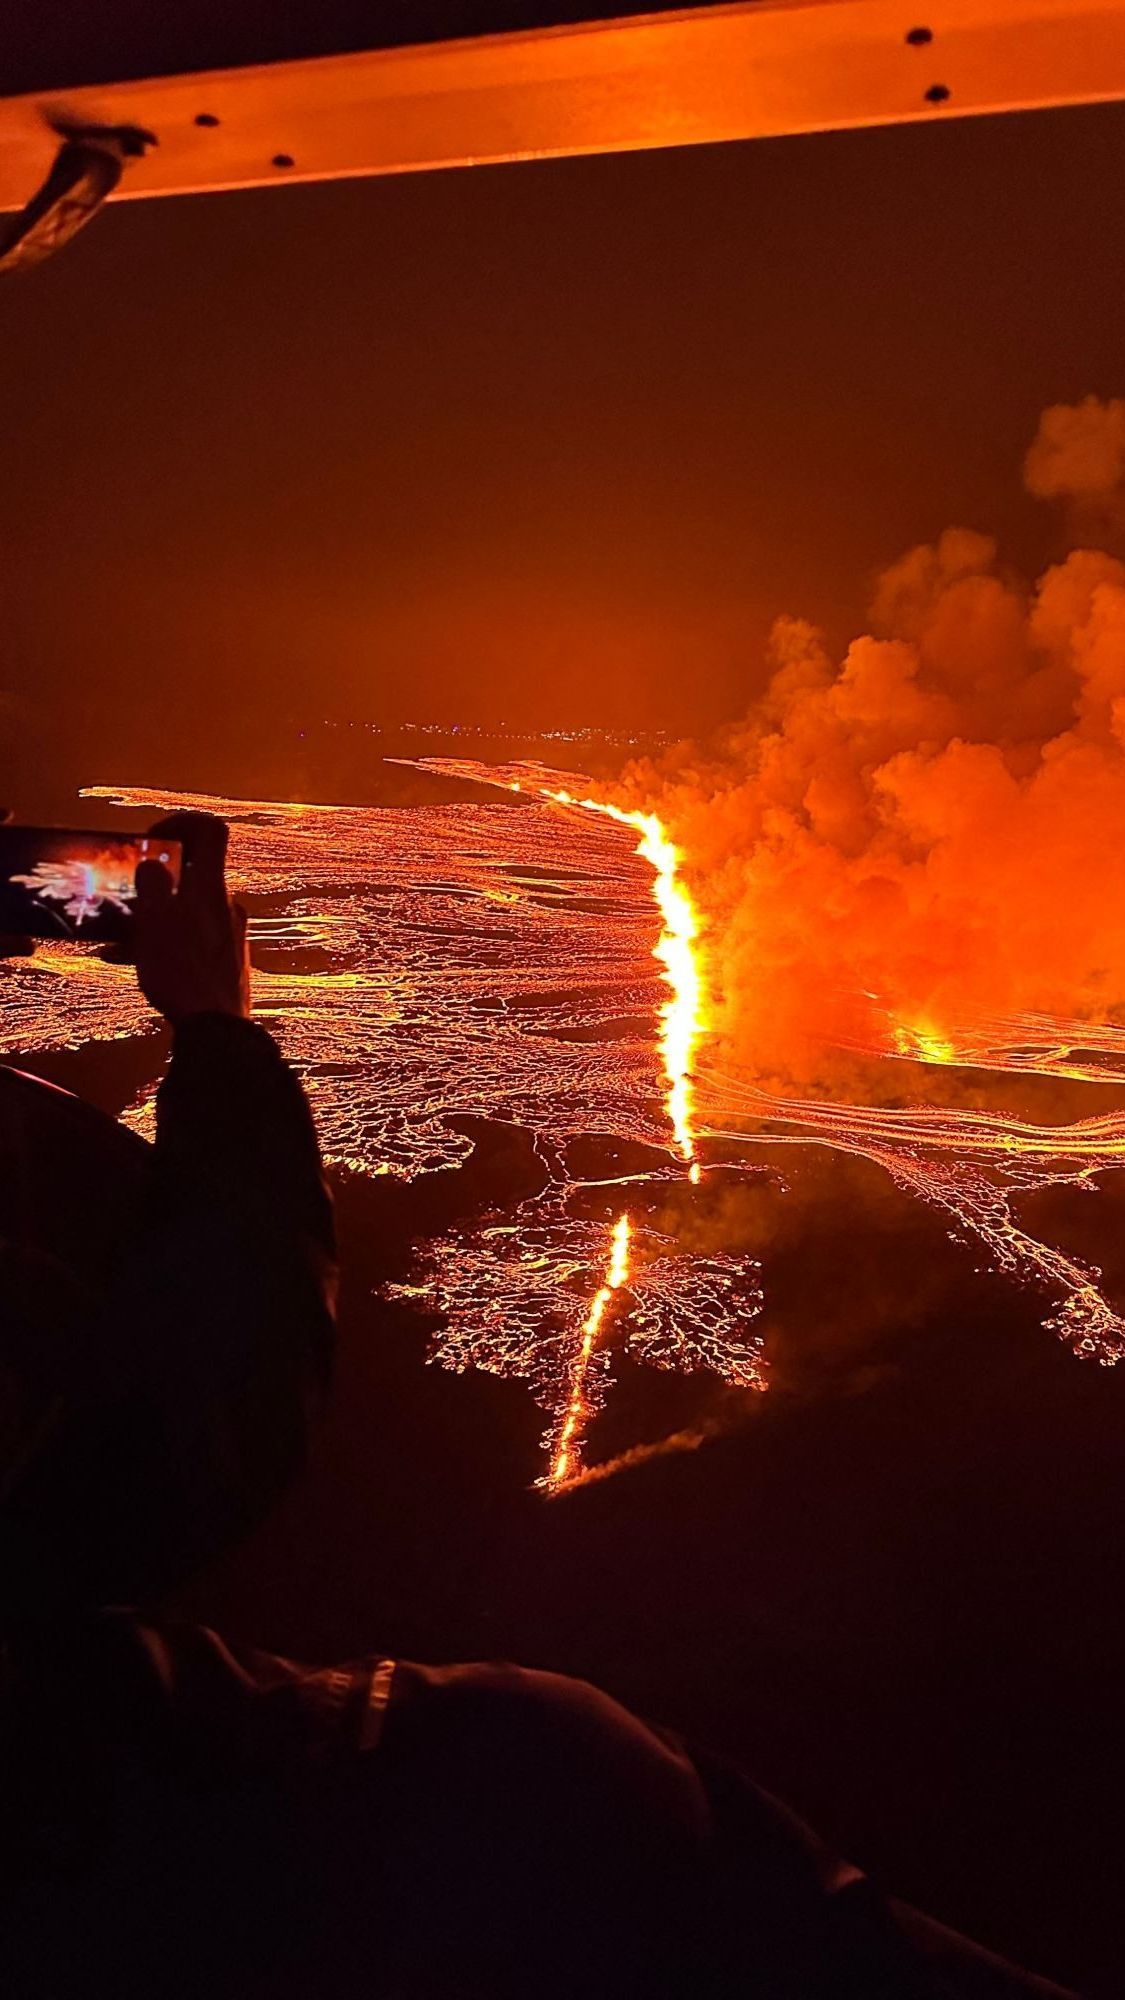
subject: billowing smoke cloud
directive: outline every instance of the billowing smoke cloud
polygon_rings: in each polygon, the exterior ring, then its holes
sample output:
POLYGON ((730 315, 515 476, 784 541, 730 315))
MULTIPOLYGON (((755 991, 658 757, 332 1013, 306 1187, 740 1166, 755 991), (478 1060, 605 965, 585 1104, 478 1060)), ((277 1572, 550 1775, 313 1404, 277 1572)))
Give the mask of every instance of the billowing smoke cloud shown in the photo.
MULTIPOLYGON (((805 1083, 830 1076, 836 1048, 909 1053, 914 1038, 939 1042, 991 1016, 1030 1012, 1107 1019, 1125 1002, 1125 564, 1100 548, 1078 548, 1031 585, 1007 571, 987 535, 951 528, 935 544, 912 548, 878 580, 869 630, 834 662, 816 630, 794 618, 779 619, 772 634, 770 683, 747 717, 707 748, 682 744, 661 765, 634 766, 625 778, 631 801, 656 807, 684 849, 689 881, 712 934, 716 1025, 734 1056, 763 1079, 805 1083)), ((1125 482, 1125 402, 1090 401, 1046 411, 1024 468, 1035 494, 1120 510, 1125 482)))
POLYGON ((1042 414, 1037 434, 1024 460, 1024 479, 1029 492, 1041 498, 1067 498, 1075 501, 1112 506, 1120 500, 1125 480, 1125 401, 1088 397, 1078 405, 1055 405, 1042 414))

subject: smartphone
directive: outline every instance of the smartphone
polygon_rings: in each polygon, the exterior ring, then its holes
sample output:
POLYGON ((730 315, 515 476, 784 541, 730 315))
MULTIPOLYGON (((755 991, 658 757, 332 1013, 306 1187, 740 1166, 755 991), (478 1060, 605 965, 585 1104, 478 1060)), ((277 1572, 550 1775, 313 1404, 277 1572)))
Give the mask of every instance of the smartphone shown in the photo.
POLYGON ((136 868, 142 860, 162 862, 178 887, 182 864, 182 843, 164 838, 44 827, 0 825, 0 935, 96 943, 120 942, 128 938, 133 921, 136 868))

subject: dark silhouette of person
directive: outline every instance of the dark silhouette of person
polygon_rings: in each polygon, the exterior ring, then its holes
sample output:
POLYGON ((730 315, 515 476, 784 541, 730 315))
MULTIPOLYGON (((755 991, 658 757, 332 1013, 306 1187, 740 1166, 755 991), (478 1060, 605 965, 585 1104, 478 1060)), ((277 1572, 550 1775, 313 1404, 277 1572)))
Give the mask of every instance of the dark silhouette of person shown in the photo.
POLYGON ((0 1069, 0 1995, 17 2000, 574 2000, 940 2000, 940 1996, 1060 1995, 882 1897, 765 1792, 574 1680, 495 1664, 432 1668, 380 1657, 312 1670, 128 1608, 154 1599, 259 1518, 294 1475, 330 1369, 335 1271, 332 1213, 307 1102, 269 1035, 249 1019, 245 922, 224 888, 225 828, 202 815, 174 815, 157 830, 185 843, 180 890, 156 862, 139 869, 135 959, 141 989, 174 1030, 152 1147, 60 1091, 0 1069))

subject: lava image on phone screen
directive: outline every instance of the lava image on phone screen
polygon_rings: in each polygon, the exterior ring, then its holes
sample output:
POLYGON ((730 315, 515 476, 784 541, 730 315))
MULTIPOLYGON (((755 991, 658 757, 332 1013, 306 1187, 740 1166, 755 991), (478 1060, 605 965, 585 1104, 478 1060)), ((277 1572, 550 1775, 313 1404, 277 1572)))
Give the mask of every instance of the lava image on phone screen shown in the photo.
POLYGON ((0 826, 0 934, 94 943, 116 942, 127 938, 133 919, 136 868, 143 859, 162 862, 178 886, 182 858, 180 843, 170 840, 53 828, 0 826))

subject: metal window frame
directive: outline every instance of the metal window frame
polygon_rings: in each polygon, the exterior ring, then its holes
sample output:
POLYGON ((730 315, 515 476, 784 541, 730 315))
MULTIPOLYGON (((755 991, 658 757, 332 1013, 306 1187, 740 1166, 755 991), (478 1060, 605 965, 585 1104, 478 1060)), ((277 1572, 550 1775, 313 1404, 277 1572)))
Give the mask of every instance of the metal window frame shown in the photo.
POLYGON ((159 142, 128 164, 110 199, 130 199, 573 155, 681 146, 1125 99, 1125 0, 848 0, 742 0, 733 4, 111 84, 84 85, 0 99, 0 210, 22 209, 50 171, 63 130, 138 128, 159 142))

